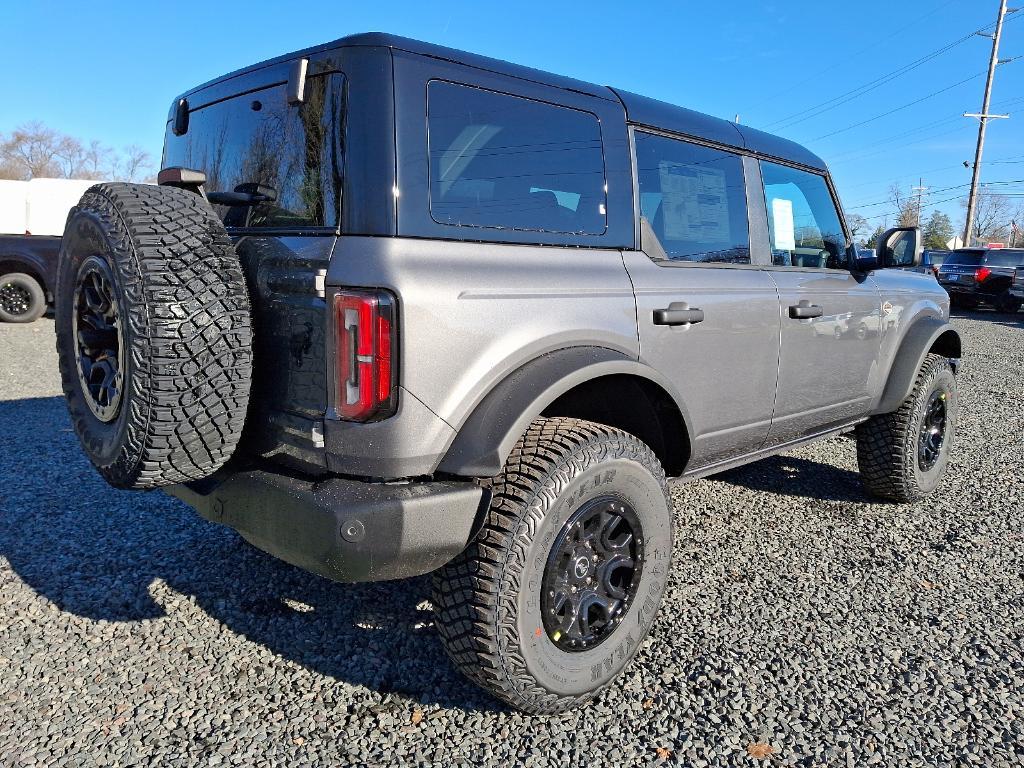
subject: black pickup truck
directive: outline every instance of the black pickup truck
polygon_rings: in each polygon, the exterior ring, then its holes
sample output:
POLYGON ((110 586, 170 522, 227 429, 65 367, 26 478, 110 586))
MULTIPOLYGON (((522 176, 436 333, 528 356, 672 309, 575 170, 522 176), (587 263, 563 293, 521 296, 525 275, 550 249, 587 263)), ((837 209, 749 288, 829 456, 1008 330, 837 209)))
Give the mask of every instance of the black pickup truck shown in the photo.
POLYGON ((28 323, 38 319, 52 303, 61 238, 57 236, 23 235, 0 235, 0 321, 28 323))
POLYGON ((938 282, 949 293, 953 306, 972 308, 984 303, 993 307, 998 311, 1013 313, 1020 309, 1023 301, 1010 293, 1015 267, 1024 264, 1024 249, 967 248, 954 251, 940 266, 937 276, 938 282))

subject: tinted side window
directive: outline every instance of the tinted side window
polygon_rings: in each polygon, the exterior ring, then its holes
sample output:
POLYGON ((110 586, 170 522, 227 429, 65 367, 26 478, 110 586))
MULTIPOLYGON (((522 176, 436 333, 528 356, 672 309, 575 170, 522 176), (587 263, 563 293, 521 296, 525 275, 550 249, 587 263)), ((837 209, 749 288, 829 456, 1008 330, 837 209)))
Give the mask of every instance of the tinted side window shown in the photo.
POLYGON ((824 178, 819 175, 768 162, 761 162, 774 265, 839 269, 848 269, 847 243, 839 215, 824 178))
POLYGON ((298 105, 288 105, 284 86, 276 86, 236 97, 190 112, 188 131, 180 137, 167 130, 163 165, 200 169, 207 174, 207 190, 213 192, 252 191, 257 184, 265 186, 272 199, 254 206, 214 206, 228 226, 283 228, 337 225, 342 177, 341 133, 342 125, 340 75, 310 77, 306 80, 305 101, 298 105))
POLYGON ((431 81, 428 86, 428 137, 431 217, 442 224, 584 234, 602 234, 606 228, 606 197, 604 164, 599 120, 591 113, 442 81, 431 81))
POLYGON ((667 256, 672 260, 704 262, 750 263, 749 239, 744 177, 741 158, 734 153, 637 131, 635 139, 641 214, 651 226, 667 256))

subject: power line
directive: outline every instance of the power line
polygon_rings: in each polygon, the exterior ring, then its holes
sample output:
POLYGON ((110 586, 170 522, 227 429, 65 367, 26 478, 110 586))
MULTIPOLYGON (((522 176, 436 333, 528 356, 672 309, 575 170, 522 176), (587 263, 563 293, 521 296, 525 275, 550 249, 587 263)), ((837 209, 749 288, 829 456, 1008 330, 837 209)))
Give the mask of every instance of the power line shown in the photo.
POLYGON ((995 25, 989 24, 941 47, 916 60, 865 84, 823 102, 767 124, 766 129, 777 126, 781 129, 787 128, 809 119, 816 117, 864 95, 921 66, 964 43, 980 32, 983 32, 995 25))
MULTIPOLYGON (((780 96, 790 93, 815 80, 843 65, 848 63, 847 59, 836 56, 837 60, 833 64, 823 69, 817 70, 813 75, 786 88, 775 92, 751 106, 755 108, 770 101, 774 101, 780 96)), ((958 0, 947 0, 947 1, 916 18, 908 24, 897 29, 886 37, 877 39, 874 43, 858 50, 856 54, 861 55, 874 49, 909 29, 918 27, 921 22, 947 7, 958 0)), ((788 118, 782 118, 779 122, 784 122, 788 118)))
POLYGON ((840 129, 835 130, 818 137, 815 137, 814 141, 825 139, 867 124, 920 103, 980 77, 986 73, 980 72, 972 76, 951 85, 875 116, 840 129))

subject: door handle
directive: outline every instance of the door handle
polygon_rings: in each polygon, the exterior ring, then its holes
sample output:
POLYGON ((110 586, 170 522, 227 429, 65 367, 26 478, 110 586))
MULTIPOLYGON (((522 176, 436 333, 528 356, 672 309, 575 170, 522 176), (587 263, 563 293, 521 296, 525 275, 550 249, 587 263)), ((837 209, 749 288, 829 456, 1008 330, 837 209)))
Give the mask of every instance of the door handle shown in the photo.
POLYGON ((821 306, 811 304, 803 299, 799 304, 789 306, 789 316, 794 319, 807 319, 819 317, 823 316, 823 310, 821 306))
POLYGON ((689 308, 683 309, 670 307, 668 308, 654 310, 653 315, 653 323, 657 325, 663 325, 674 326, 701 323, 704 319, 704 313, 702 309, 696 308, 689 308))

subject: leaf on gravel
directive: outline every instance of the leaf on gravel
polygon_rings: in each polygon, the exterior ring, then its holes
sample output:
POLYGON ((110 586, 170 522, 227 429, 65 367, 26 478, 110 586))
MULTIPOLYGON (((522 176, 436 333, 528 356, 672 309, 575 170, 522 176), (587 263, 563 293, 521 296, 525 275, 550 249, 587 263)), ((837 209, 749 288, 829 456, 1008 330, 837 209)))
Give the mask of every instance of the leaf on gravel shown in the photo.
POLYGON ((757 742, 748 745, 746 749, 750 756, 757 759, 764 759, 775 753, 775 749, 769 744, 761 742, 757 742))
POLYGON ((923 589, 930 590, 936 588, 937 584, 927 580, 921 580, 920 585, 923 589))
POLYGON ((644 700, 642 704, 643 709, 648 710, 652 709, 654 705, 654 701, 653 698, 649 698, 644 700))
POLYGON ((671 757, 672 753, 669 749, 662 747, 658 747, 654 749, 659 758, 665 760, 671 757))
POLYGON ((297 746, 301 746, 305 743, 305 739, 300 736, 293 738, 292 743, 297 746))
POLYGON ((411 717, 411 721, 413 725, 417 725, 423 720, 424 716, 423 711, 417 708, 413 710, 411 717))

